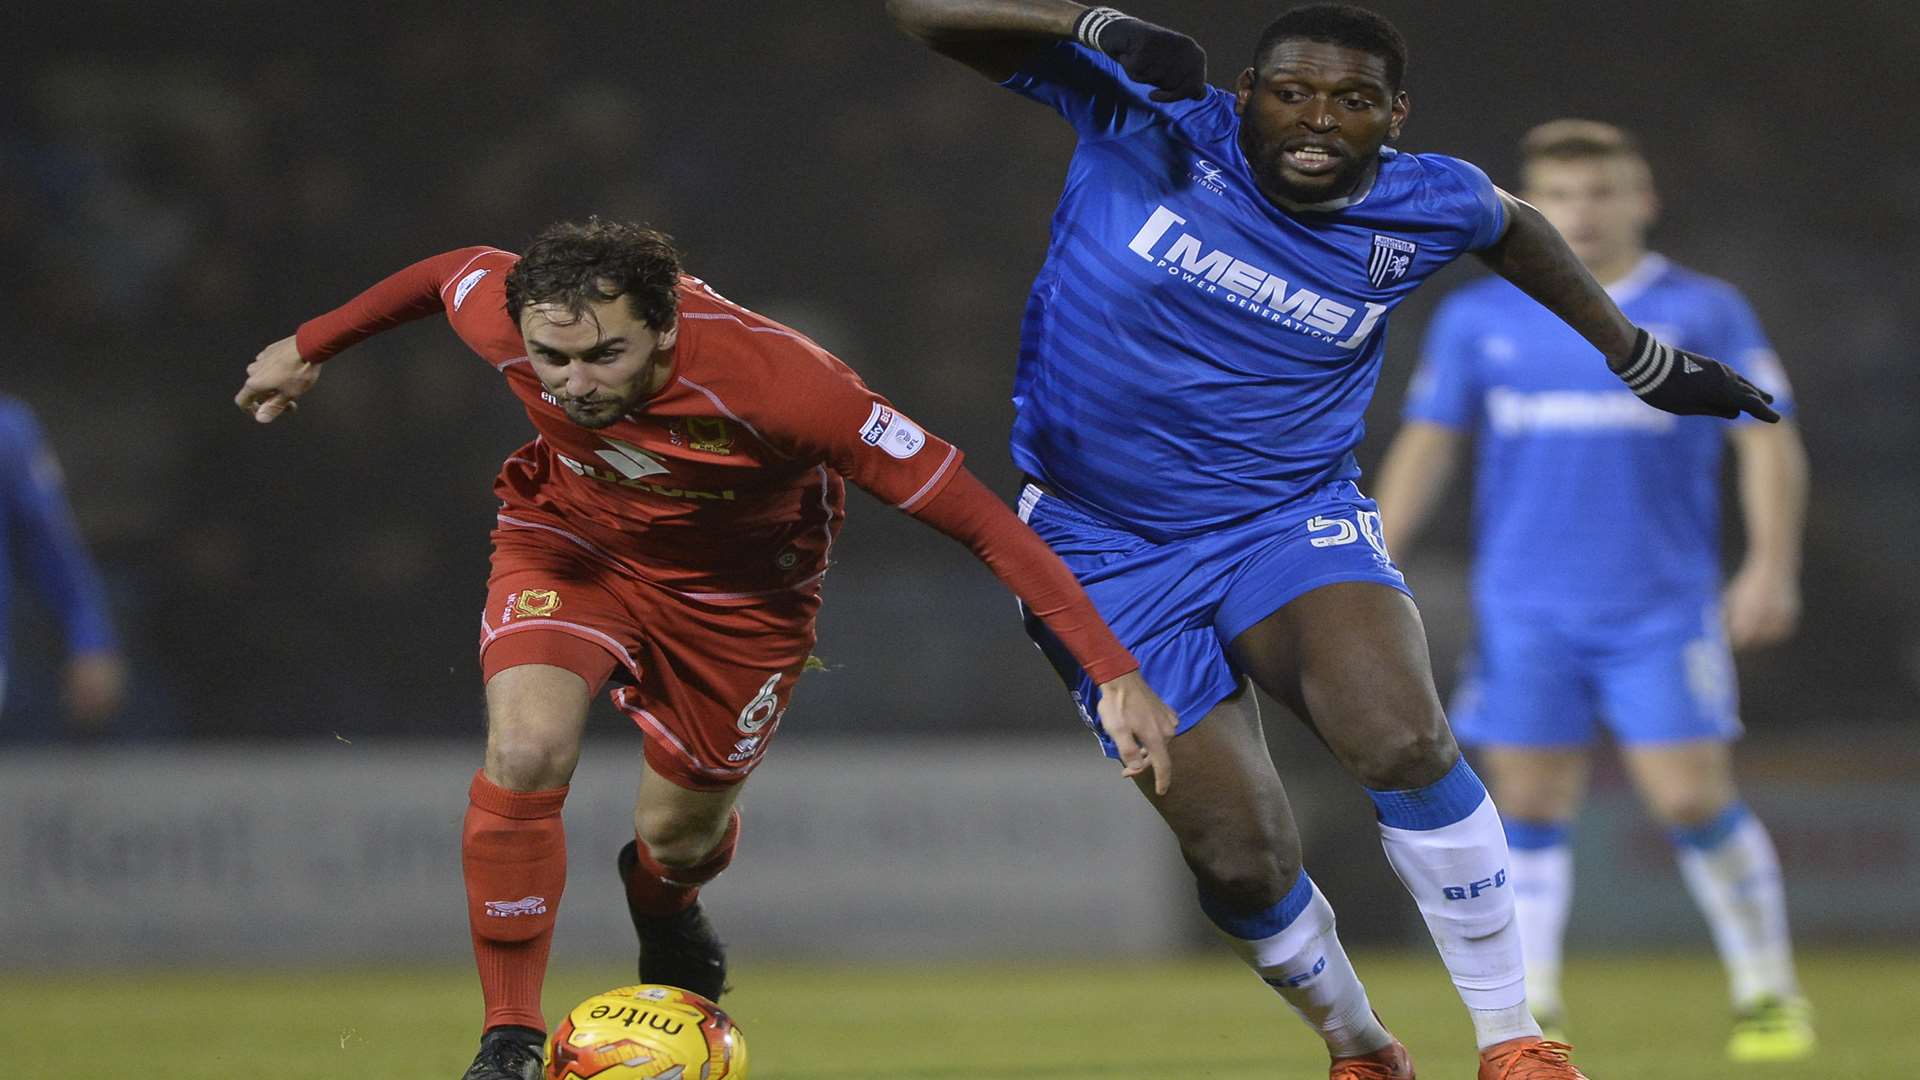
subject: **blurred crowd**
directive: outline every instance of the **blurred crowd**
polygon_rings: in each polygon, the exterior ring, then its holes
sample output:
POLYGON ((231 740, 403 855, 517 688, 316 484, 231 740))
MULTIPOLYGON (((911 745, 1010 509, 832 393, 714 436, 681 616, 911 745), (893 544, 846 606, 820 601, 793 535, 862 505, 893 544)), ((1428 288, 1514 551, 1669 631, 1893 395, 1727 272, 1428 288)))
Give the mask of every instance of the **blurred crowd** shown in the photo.
MULTIPOLYGON (((73 504, 103 571, 134 674, 130 702, 105 735, 322 736, 379 726, 401 734, 462 732, 478 722, 475 646, 495 466, 528 433, 513 401, 441 326, 390 333, 329 366, 314 399, 292 422, 259 429, 228 403, 253 352, 408 261, 470 243, 515 247, 548 221, 592 213, 650 221, 679 237, 691 268, 733 298, 803 328, 972 454, 974 467, 1011 494, 1004 444, 1017 322, 1072 140, 1056 119, 899 40, 874 4, 610 5, 574 1, 505 13, 448 4, 280 6, 211 3, 183 12, 83 2, 21 14, 0 56, 0 223, 11 340, 0 389, 37 410, 65 466, 73 504)), ((1816 476, 1801 640, 1747 664, 1748 724, 1760 728, 1900 721, 1920 687, 1920 574, 1905 545, 1920 530, 1913 268, 1920 253, 1920 176, 1905 153, 1920 124, 1908 111, 1855 108, 1827 72, 1803 93, 1789 90, 1830 44, 1860 72, 1899 70, 1915 32, 1887 5, 1838 3, 1812 28, 1788 5, 1741 5, 1741 20, 1648 3, 1586 10, 1384 4, 1413 41, 1416 112, 1404 145, 1478 159, 1499 181, 1525 126, 1564 112, 1598 116, 1640 131, 1668 212, 1655 244, 1676 258, 1734 281, 1752 298, 1796 381, 1816 476)), ((45 611, 21 611, 2 738, 61 736, 54 671, 64 649, 45 611)), ((928 541, 881 553, 912 530, 867 502, 853 512, 885 574, 840 574, 829 587, 829 614, 849 590, 953 572, 958 552, 928 541)), ((1229 80, 1269 5, 1221 2, 1132 6, 1193 31, 1215 54, 1214 81, 1229 80)), ((876 701, 868 708, 812 718, 817 727, 1019 727, 1031 717, 950 700, 876 701)), ((1373 461, 1392 425, 1426 310, 1468 267, 1402 309, 1365 459, 1373 461)), ((1464 565, 1464 510, 1413 580, 1444 596, 1464 565)), ((890 645, 849 625, 836 631, 842 656, 890 645)), ((963 657, 968 625, 927 626, 963 657)))

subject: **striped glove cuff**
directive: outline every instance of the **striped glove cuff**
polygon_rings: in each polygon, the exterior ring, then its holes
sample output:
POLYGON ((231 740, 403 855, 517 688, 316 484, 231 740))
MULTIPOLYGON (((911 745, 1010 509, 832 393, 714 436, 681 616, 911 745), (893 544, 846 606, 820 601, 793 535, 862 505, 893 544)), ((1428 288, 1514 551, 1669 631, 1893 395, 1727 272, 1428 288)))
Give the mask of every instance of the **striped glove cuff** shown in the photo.
POLYGON ((1656 339, 1643 328, 1638 330, 1632 358, 1626 367, 1617 374, 1636 395, 1644 398, 1664 384, 1672 373, 1677 363, 1686 363, 1694 366, 1687 371, 1698 370, 1697 364, 1678 351, 1656 339))
POLYGON ((1093 49, 1104 52, 1099 41, 1103 31, 1114 23, 1131 17, 1110 6, 1095 6, 1087 9, 1077 18, 1073 28, 1073 39, 1093 49))

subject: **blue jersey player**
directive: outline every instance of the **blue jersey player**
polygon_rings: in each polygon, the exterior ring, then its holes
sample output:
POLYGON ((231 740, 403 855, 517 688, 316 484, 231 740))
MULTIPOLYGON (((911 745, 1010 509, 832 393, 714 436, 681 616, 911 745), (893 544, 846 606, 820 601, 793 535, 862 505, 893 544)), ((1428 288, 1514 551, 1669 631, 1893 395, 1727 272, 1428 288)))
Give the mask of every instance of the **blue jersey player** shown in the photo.
MULTIPOLYGON (((121 702, 126 678, 105 606, 104 593, 66 505, 60 469, 31 411, 21 401, 0 395, 0 567, 21 566, 64 629, 70 655, 65 678, 66 707, 71 725, 83 730, 104 722, 121 702)), ((0 573, 0 702, 4 701, 7 681, 13 581, 11 574, 0 573)))
MULTIPOLYGON (((1032 480, 1020 502, 1029 524, 1059 552, 1182 720, 1170 750, 1177 780, 1166 794, 1145 793, 1171 829, 1198 883, 1201 907, 1242 958, 1328 1043, 1334 1078, 1412 1077, 1406 1052, 1381 1025, 1335 935, 1332 910, 1304 871, 1293 815, 1262 737, 1248 679, 1294 709, 1374 798, 1388 858, 1415 898, 1476 1027, 1482 1079, 1577 1078, 1564 1046, 1544 1041, 1527 1007, 1502 826, 1482 784, 1460 757, 1432 685, 1422 626, 1384 544, 1375 505, 1358 491, 1354 459, 1392 308, 1430 274, 1471 251, 1568 321, 1637 394, 1668 412, 1771 415, 1761 394, 1721 363, 1664 346, 1629 322, 1537 211, 1501 192, 1467 162, 1388 149, 1408 118, 1404 41, 1384 18, 1354 7, 1321 4, 1288 12, 1264 31, 1231 92, 1207 86, 1204 54, 1191 38, 1113 10, 1057 0, 889 0, 890 14, 906 33, 1062 116, 1079 138, 1023 325, 1012 452, 1032 480)), ((1084 712, 1095 704, 1085 675, 1062 664, 1084 712)))
MULTIPOLYGON (((1490 279, 1462 289, 1445 300, 1429 329, 1422 366, 1382 473, 1379 494, 1389 537, 1403 557, 1469 437, 1476 447, 1474 596, 1479 638, 1474 671, 1454 704, 1455 727, 1477 753, 1505 812, 1517 913, 1535 1013, 1551 1027, 1561 1012, 1560 960, 1573 883, 1569 828, 1583 795, 1596 722, 1605 723, 1646 803, 1671 832, 1683 875, 1706 917, 1726 966, 1738 1017, 1728 1052, 1737 1061, 1781 1060, 1813 1053, 1813 1033, 1794 975, 1779 866, 1767 833, 1736 795, 1728 743, 1738 734, 1729 646, 1766 645, 1787 637, 1797 616, 1800 539, 1807 484, 1804 453, 1794 426, 1679 418, 1648 408, 1598 369, 1590 346, 1505 281, 1490 279), (1723 442, 1736 446, 1748 544, 1744 562, 1721 598, 1717 483, 1723 442)), ((1644 246, 1657 206, 1647 163, 1619 128, 1565 119, 1536 128, 1522 143, 1525 197, 1548 217, 1630 317, 1671 343, 1723 357, 1774 394, 1777 411, 1791 413, 1788 386, 1752 312, 1733 287, 1674 265, 1644 246)))

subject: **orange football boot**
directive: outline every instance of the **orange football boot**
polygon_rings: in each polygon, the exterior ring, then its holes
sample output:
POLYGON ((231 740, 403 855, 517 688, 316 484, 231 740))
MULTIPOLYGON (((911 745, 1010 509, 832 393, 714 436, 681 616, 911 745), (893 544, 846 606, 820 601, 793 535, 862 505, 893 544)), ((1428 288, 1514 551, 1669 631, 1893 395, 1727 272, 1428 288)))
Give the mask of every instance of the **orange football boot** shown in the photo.
POLYGON ((1414 1080, 1415 1074, 1409 1055, 1404 1046, 1396 1039, 1384 1048, 1365 1055, 1333 1059, 1330 1071, 1330 1080, 1414 1080))
POLYGON ((1589 1080, 1569 1059, 1570 1045, 1533 1036, 1525 1036, 1495 1044, 1481 1051, 1477 1080, 1589 1080))

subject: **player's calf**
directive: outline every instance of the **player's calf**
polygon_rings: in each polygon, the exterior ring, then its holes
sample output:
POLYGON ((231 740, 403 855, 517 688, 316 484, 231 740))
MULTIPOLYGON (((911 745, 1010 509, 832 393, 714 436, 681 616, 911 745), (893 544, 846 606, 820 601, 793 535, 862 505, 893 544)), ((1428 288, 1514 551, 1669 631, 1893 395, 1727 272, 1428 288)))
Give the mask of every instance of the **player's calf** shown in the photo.
POLYGON ((1371 791, 1388 860, 1413 896, 1473 1022, 1481 1048, 1520 1038, 1538 1039, 1541 1032, 1527 1008, 1520 938, 1515 923, 1507 844, 1499 817, 1482 783, 1463 757, 1439 781, 1416 788, 1371 791))
POLYGON ((685 865, 686 846, 676 853, 684 864, 675 866, 661 859, 650 843, 644 844, 638 836, 620 851, 617 863, 640 948, 638 971, 641 982, 677 986, 716 1001, 726 989, 727 967, 724 946, 697 901, 700 887, 720 874, 730 864, 737 848, 740 820, 737 809, 729 815, 727 828, 718 845, 707 852, 693 852, 700 861, 685 865))
POLYGON ((1236 954, 1326 1042, 1332 1061, 1331 1076, 1339 1080, 1403 1080, 1414 1075, 1404 1052, 1380 1023, 1337 936, 1333 910, 1305 872, 1296 869, 1290 889, 1275 903, 1256 910, 1230 910, 1201 886, 1201 907, 1236 954))
POLYGON ((486 1007, 484 1029, 518 1025, 537 1032, 544 1030, 540 996, 554 925, 565 884, 566 854, 561 810, 569 789, 562 787, 538 791, 508 791, 478 772, 472 780, 462 836, 462 862, 471 934, 486 1007))

